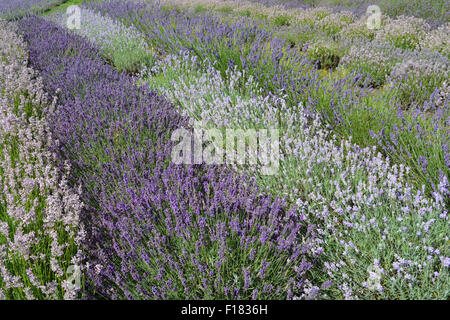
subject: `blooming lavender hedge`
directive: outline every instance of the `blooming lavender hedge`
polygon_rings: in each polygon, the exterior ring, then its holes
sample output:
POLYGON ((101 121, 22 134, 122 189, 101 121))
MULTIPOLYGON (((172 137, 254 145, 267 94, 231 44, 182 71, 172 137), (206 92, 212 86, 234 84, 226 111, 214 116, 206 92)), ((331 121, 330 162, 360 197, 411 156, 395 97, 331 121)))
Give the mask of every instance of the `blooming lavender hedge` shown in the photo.
POLYGON ((112 298, 173 298, 287 298, 304 293, 305 275, 311 267, 316 254, 310 250, 316 236, 314 225, 306 225, 285 202, 262 193, 251 179, 247 179, 223 167, 196 165, 189 166, 175 165, 170 162, 170 135, 175 129, 188 126, 187 120, 179 115, 170 103, 146 87, 137 87, 133 78, 117 72, 103 61, 94 47, 78 36, 69 34, 53 24, 38 18, 30 18, 19 23, 29 47, 31 64, 41 72, 46 87, 51 94, 59 92, 60 104, 50 122, 53 134, 61 143, 59 157, 70 161, 74 168, 74 176, 84 187, 83 199, 87 206, 83 216, 87 231, 88 277, 88 294, 112 298), (51 45, 47 40, 50 36, 53 40, 51 45))
POLYGON ((40 79, 36 79, 36 73, 27 67, 28 60, 25 44, 13 25, 0 19, 0 191, 0 299, 72 299, 78 297, 78 288, 70 281, 71 275, 76 282, 77 272, 81 266, 81 257, 80 244, 85 239, 79 216, 82 206, 78 192, 69 187, 68 182, 69 166, 61 172, 55 164, 55 154, 48 151, 49 147, 58 145, 48 132, 46 115, 51 112, 55 105, 55 101, 51 102, 43 90, 43 85, 40 79))

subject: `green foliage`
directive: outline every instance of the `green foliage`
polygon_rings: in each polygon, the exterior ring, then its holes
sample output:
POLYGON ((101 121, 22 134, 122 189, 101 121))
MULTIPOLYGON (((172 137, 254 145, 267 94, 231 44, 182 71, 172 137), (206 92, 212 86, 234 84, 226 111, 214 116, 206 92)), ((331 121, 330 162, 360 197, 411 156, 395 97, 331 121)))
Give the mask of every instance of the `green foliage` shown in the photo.
POLYGON ((287 26, 291 25, 290 17, 285 15, 278 15, 273 18, 273 23, 276 24, 274 25, 279 27, 283 26, 287 26))

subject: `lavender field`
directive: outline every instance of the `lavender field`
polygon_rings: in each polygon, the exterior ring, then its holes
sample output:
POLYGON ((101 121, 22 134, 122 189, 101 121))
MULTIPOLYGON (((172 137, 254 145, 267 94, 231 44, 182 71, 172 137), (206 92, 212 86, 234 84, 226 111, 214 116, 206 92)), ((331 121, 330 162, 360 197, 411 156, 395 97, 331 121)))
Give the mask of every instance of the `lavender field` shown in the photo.
POLYGON ((138 0, 4 1, 0 7, 0 300, 47 299, 178 300, 448 300, 450 287, 450 229, 448 213, 450 208, 450 5, 449 1, 281 0, 138 0))

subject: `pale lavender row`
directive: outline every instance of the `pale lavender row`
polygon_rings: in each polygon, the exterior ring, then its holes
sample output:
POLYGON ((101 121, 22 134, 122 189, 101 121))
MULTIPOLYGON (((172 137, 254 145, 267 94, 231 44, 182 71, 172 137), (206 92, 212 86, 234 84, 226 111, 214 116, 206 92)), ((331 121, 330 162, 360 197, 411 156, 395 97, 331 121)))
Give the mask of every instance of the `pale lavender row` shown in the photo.
POLYGON ((0 299, 72 299, 77 297, 78 288, 70 282, 70 271, 81 267, 81 253, 78 249, 84 233, 79 225, 79 215, 82 205, 78 193, 68 186, 67 176, 68 166, 64 174, 54 163, 55 155, 48 151, 48 147, 56 144, 49 134, 45 118, 41 116, 52 112, 56 101, 50 101, 44 92, 41 80, 36 78, 35 72, 27 67, 28 60, 23 39, 17 35, 16 27, 0 19, 0 107, 0 214, 0 272, 0 299))

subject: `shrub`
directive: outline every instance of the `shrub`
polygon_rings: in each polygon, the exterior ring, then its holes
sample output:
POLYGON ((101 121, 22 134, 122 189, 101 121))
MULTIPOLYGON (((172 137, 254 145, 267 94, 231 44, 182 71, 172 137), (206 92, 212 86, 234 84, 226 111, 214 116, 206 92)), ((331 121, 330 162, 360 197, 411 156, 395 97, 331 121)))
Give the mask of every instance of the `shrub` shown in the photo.
POLYGON ((293 24, 298 25, 305 25, 310 27, 311 28, 315 28, 318 22, 322 19, 323 19, 334 12, 329 8, 323 7, 319 7, 317 8, 312 8, 303 10, 295 11, 294 16, 293 16, 295 23, 293 24))
POLYGON ((450 58, 450 22, 437 28, 426 34, 420 43, 420 48, 425 49, 436 50, 450 58))
MULTIPOLYGON (((369 76, 369 85, 373 87, 381 87, 386 81, 386 77, 390 75, 394 66, 397 62, 402 61, 402 56, 403 52, 397 48, 389 44, 374 41, 372 42, 367 42, 352 46, 347 54, 345 54, 341 60, 340 66, 353 70, 353 68, 369 76)), ((360 84, 364 84, 367 82, 363 79, 360 84)))
MULTIPOLYGON (((338 33, 341 38, 349 39, 355 41, 363 41, 372 40, 375 38, 376 30, 374 29, 369 29, 367 26, 367 17, 365 16, 346 26, 343 26, 342 30, 338 33)), ((388 17, 381 16, 381 25, 385 25, 388 20, 389 22, 388 17)))
POLYGON ((343 28, 347 27, 354 22, 355 18, 351 12, 342 12, 338 13, 334 13, 327 16, 320 20, 317 24, 317 28, 323 31, 330 36, 338 34, 343 28))
POLYGON ((273 19, 273 24, 274 22, 275 26, 281 27, 282 26, 289 26, 291 24, 290 19, 290 17, 285 15, 276 15, 273 19))

